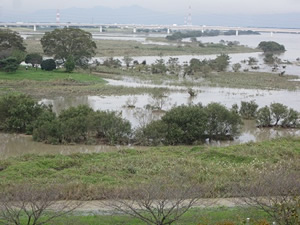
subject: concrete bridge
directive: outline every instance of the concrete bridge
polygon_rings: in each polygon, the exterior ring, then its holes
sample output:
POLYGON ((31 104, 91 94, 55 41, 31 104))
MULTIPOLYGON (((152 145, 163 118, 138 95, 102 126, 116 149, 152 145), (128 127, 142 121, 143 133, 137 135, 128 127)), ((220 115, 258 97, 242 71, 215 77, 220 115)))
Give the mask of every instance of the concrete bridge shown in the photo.
POLYGON ((204 32, 206 30, 217 30, 224 31, 235 30, 237 36, 239 33, 239 31, 246 31, 248 30, 260 32, 279 33, 291 33, 300 34, 300 28, 295 29, 289 28, 270 28, 252 27, 248 27, 214 26, 209 26, 201 25, 203 26, 193 25, 153 25, 131 24, 98 24, 90 23, 92 24, 86 23, 25 23, 21 22, 15 23, 6 23, 0 22, 0 27, 7 27, 5 28, 14 27, 32 27, 33 31, 37 33, 38 27, 54 27, 52 28, 66 27, 95 28, 99 28, 99 32, 102 33, 104 28, 111 26, 121 28, 132 29, 132 33, 136 33, 138 29, 147 29, 151 30, 160 29, 166 29, 167 33, 169 33, 172 31, 180 31, 187 30, 200 31, 204 32))

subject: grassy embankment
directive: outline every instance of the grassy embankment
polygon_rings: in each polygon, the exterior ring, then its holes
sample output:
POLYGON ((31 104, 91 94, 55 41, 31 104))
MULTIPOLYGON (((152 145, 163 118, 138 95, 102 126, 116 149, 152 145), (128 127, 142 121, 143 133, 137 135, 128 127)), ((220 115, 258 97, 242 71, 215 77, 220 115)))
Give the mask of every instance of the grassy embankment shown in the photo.
MULTIPOLYGON (((239 225, 245 224, 246 218, 251 218, 250 225, 262 220, 267 220, 272 221, 269 216, 262 212, 251 208, 238 208, 240 207, 231 208, 219 207, 221 208, 201 209, 192 209, 185 214, 178 222, 174 223, 174 225, 194 225, 198 224, 205 225, 210 225, 218 223, 223 223, 227 221, 233 222, 234 224, 239 225)), ((57 219, 55 224, 60 225, 66 224, 79 225, 87 224, 92 225, 146 225, 146 223, 142 223, 141 221, 125 215, 99 215, 81 216, 76 214, 74 215, 57 219)))
POLYGON ((185 174, 187 182, 199 182, 205 184, 213 184, 212 188, 217 196, 229 196, 232 194, 229 187, 234 184, 250 179, 256 179, 260 172, 266 170, 274 170, 279 167, 286 165, 295 170, 300 171, 300 138, 287 138, 259 143, 251 143, 227 147, 219 147, 197 146, 193 147, 185 146, 154 147, 143 150, 124 150, 95 154, 51 155, 42 156, 34 155, 27 155, 0 161, 0 184, 2 188, 15 184, 20 184, 29 182, 34 184, 43 185, 50 183, 55 183, 64 184, 65 193, 66 197, 70 197, 76 199, 100 199, 104 196, 108 196, 111 191, 118 189, 125 189, 134 187, 138 184, 147 183, 154 179, 165 178, 169 177, 171 173, 175 172, 181 174, 185 174))
MULTIPOLYGON (((170 55, 174 56, 179 55, 204 55, 208 54, 233 53, 245 53, 256 52, 259 50, 251 48, 242 46, 235 46, 231 47, 212 44, 210 44, 206 47, 199 47, 198 44, 192 43, 186 44, 185 46, 161 45, 149 44, 145 45, 140 42, 136 41, 109 40, 108 40, 95 40, 97 45, 96 56, 99 57, 106 57, 121 56, 121 57, 126 55, 131 56, 149 56, 170 55)), ((39 40, 33 40, 27 39, 25 42, 28 53, 36 52, 42 54, 43 52, 41 44, 39 40)))
POLYGON ((31 68, 28 71, 21 67, 16 73, 10 73, 0 72, 0 95, 2 95, 15 92, 28 94, 34 97, 39 98, 58 96, 70 96, 87 95, 91 94, 96 95, 111 95, 134 94, 153 92, 153 89, 141 88, 132 88, 112 86, 106 85, 106 82, 98 75, 78 72, 68 73, 61 71, 57 71, 49 72, 38 69, 37 71, 31 68))

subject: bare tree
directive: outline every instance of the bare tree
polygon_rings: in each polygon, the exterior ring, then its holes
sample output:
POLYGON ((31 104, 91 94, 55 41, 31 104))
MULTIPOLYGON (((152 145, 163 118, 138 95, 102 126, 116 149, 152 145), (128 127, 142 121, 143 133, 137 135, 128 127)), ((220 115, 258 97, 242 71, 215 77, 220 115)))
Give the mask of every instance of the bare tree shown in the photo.
POLYGON ((277 224, 284 225, 300 225, 300 175, 299 171, 292 171, 286 168, 281 168, 271 171, 263 172, 259 178, 255 181, 250 182, 246 185, 239 189, 239 194, 244 197, 239 201, 242 201, 249 205, 257 208, 265 212, 275 220, 277 224))
POLYGON ((189 210, 196 204, 201 204, 201 206, 206 206, 209 202, 202 199, 200 203, 200 197, 208 197, 208 188, 200 185, 192 185, 191 183, 187 183, 183 180, 166 178, 167 179, 158 179, 147 185, 143 185, 134 190, 119 192, 107 205, 118 212, 127 214, 144 222, 149 225, 170 225, 177 221, 189 210))
POLYGON ((29 185, 19 185, 4 191, 0 192, 0 224, 11 225, 9 224, 19 225, 23 224, 32 225, 40 225, 45 224, 52 220, 56 218, 67 214, 71 212, 80 206, 81 202, 67 201, 59 201, 61 192, 59 187, 50 185, 49 187, 45 188, 39 188, 35 186, 29 185))

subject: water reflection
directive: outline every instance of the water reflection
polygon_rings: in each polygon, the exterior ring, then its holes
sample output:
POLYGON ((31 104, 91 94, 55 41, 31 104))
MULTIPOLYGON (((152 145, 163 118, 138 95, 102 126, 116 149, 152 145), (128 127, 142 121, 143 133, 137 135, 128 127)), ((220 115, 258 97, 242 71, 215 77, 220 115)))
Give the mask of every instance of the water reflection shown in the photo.
POLYGON ((50 145, 37 142, 33 141, 31 136, 22 135, 16 134, 12 134, 0 133, 0 159, 4 159, 9 157, 13 157, 28 154, 61 154, 84 153, 98 153, 103 152, 114 151, 125 148, 132 148, 128 146, 114 146, 98 145, 94 146, 84 145, 50 145))

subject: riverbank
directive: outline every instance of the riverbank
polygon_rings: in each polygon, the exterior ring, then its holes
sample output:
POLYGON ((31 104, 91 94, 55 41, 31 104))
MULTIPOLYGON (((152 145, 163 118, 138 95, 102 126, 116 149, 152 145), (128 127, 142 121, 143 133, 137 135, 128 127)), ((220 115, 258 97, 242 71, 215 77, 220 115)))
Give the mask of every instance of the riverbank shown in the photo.
POLYGON ((145 184, 154 180, 167 178, 176 171, 183 175, 188 182, 199 182, 203 184, 209 184, 213 182, 212 189, 215 196, 229 196, 233 194, 229 187, 235 184, 256 178, 263 171, 272 171, 285 166, 294 170, 299 170, 300 152, 300 138, 283 138, 275 140, 224 147, 196 146, 192 147, 186 146, 177 146, 155 147, 140 149, 122 149, 114 151, 90 154, 48 155, 27 155, 4 160, 0 160, 0 187, 4 188, 16 184, 32 183, 41 187, 51 184, 63 184, 64 198, 87 200, 104 198, 117 190, 129 190, 139 184, 145 184))

